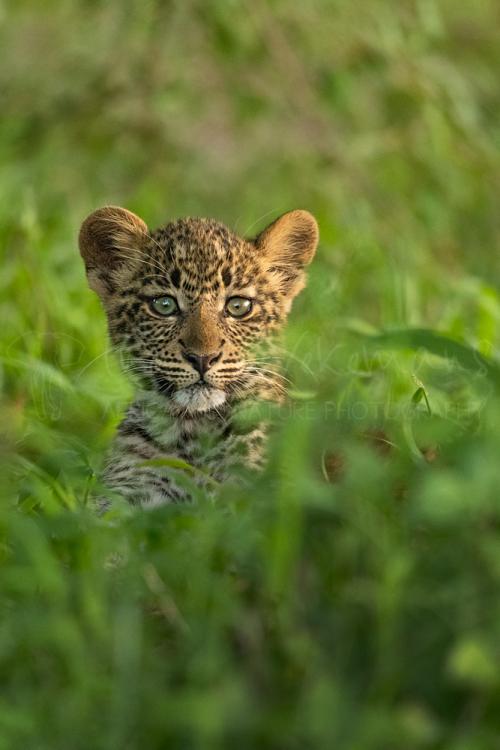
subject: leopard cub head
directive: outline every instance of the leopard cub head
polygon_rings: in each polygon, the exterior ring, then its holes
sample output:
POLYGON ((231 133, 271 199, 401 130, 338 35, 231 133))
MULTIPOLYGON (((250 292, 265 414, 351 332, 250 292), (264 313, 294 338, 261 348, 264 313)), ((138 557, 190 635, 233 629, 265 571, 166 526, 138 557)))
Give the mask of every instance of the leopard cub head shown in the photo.
POLYGON ((306 211, 296 210, 284 214, 253 239, 242 239, 216 220, 186 218, 150 232, 142 219, 124 208, 108 206, 97 210, 84 221, 79 236, 80 251, 85 263, 89 284, 99 295, 106 311, 112 343, 126 353, 145 386, 165 395, 172 411, 192 413, 218 409, 225 404, 263 390, 271 377, 255 358, 254 347, 284 323, 293 299, 304 286, 306 267, 312 259, 318 242, 318 228, 314 217, 306 211))

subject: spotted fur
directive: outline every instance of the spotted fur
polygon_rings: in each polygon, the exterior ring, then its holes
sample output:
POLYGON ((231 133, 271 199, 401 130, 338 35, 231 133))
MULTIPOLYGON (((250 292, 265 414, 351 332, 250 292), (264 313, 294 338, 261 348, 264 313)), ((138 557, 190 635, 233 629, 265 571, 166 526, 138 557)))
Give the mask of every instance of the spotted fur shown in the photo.
POLYGON ((305 284, 304 269, 313 257, 318 239, 317 221, 306 211, 293 211, 283 215, 254 239, 243 239, 213 219, 182 219, 150 232, 143 220, 123 208, 107 207, 95 211, 84 221, 80 233, 80 249, 86 268, 89 284, 98 294, 105 308, 112 344, 123 354, 128 369, 135 373, 138 386, 137 396, 119 427, 103 476, 105 483, 133 503, 155 505, 187 499, 186 491, 174 466, 169 472, 153 463, 163 459, 185 462, 223 482, 238 461, 256 469, 262 464, 265 427, 240 435, 233 430, 234 413, 239 404, 252 400, 280 401, 283 397, 283 383, 276 369, 255 354, 284 323, 294 297, 305 284), (241 319, 229 316, 225 303, 234 296, 251 300, 251 311, 241 319), (165 317, 155 310, 152 301, 169 294, 179 306, 175 314, 165 317), (204 360, 203 370, 193 362, 204 360))

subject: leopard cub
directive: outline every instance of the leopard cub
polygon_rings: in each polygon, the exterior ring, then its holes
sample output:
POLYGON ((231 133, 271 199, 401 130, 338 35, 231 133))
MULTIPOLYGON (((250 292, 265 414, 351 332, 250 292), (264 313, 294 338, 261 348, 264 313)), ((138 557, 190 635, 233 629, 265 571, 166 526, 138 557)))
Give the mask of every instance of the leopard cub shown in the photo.
POLYGON ((224 481, 243 454, 246 466, 258 468, 263 461, 264 425, 241 435, 233 428, 233 418, 238 405, 253 400, 281 401, 284 392, 281 376, 255 353, 285 321, 293 300, 305 284, 305 269, 312 259, 318 242, 318 226, 312 214, 298 209, 282 215, 254 239, 242 239, 216 220, 185 218, 150 232, 143 220, 124 208, 109 206, 97 210, 84 221, 80 231, 79 243, 90 287, 97 292, 106 311, 111 342, 126 357, 128 368, 137 374, 138 391, 119 427, 102 477, 105 485, 136 505, 152 506, 189 499, 184 483, 178 481, 179 469, 185 462, 220 481, 224 481))

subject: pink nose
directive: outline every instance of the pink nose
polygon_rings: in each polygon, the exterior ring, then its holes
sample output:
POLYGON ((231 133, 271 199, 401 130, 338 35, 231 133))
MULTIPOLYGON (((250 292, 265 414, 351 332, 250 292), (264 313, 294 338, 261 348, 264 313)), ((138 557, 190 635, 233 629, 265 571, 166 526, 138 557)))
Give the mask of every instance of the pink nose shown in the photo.
POLYGON ((202 377, 207 372, 209 368, 219 360, 221 356, 221 352, 204 355, 196 354, 192 352, 183 352, 183 356, 199 373, 202 377))

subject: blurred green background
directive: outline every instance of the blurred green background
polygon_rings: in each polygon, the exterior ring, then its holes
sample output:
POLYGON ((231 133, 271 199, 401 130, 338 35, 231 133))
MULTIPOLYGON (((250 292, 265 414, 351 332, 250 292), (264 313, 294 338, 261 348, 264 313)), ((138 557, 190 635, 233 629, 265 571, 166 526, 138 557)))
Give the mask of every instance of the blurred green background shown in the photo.
POLYGON ((0 750, 179 748, 297 748, 489 750, 500 746, 500 369, 499 364, 500 6, 497 0, 251 0, 19 1, 0 4, 0 243, 0 377, 2 389, 0 544, 0 750), (103 313, 86 283, 76 241, 79 224, 92 209, 108 203, 125 205, 154 227, 182 215, 214 216, 244 235, 253 235, 288 208, 307 208, 318 217, 322 239, 308 287, 296 302, 286 337, 286 369, 294 384, 292 404, 278 416, 270 467, 245 490, 227 486, 211 501, 198 492, 196 505, 141 513, 118 507, 100 520, 87 507, 100 460, 132 391, 109 350, 103 313))

